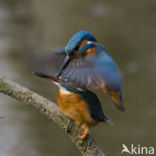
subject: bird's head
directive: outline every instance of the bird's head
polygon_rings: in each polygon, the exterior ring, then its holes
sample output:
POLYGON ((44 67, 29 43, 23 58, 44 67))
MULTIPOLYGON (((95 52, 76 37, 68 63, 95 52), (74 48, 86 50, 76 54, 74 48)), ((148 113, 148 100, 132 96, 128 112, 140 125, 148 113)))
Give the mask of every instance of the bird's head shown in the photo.
POLYGON ((66 67, 75 56, 81 54, 87 50, 96 46, 97 45, 97 41, 95 37, 93 35, 86 31, 79 31, 78 33, 74 34, 74 35, 70 40, 65 48, 65 53, 67 54, 65 59, 58 73, 58 76, 60 76, 63 69, 66 68, 66 67), (86 45, 85 43, 83 47, 82 44, 85 42, 86 42, 86 45))
MULTIPOLYGON (((65 48, 65 52, 68 56, 69 55, 75 51, 77 51, 81 45, 82 42, 84 41, 88 41, 88 43, 90 46, 89 45, 87 49, 91 48, 93 46, 91 45, 97 42, 97 41, 95 37, 91 34, 86 31, 81 31, 75 34, 74 35, 70 40, 65 48)), ((83 50, 83 51, 84 52, 86 49, 83 50)))

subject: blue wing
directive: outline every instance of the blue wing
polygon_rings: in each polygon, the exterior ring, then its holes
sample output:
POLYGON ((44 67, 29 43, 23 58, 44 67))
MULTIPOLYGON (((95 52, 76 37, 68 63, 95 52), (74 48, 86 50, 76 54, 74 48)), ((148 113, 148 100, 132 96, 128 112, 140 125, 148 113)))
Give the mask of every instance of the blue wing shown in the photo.
POLYGON ((54 49, 49 51, 55 53, 60 54, 64 54, 65 56, 65 49, 63 48, 59 49, 54 49))
POLYGON ((120 73, 117 66, 116 65, 111 57, 106 50, 102 45, 97 45, 96 48, 96 50, 98 54, 97 56, 89 57, 88 57, 84 55, 84 57, 80 57, 73 59, 67 67, 63 71, 61 76, 66 79, 70 82, 72 82, 78 86, 79 88, 86 89, 94 89, 101 90, 106 89, 112 91, 120 91, 121 85, 121 80, 120 73))
POLYGON ((80 94, 82 99, 85 100, 88 105, 91 116, 93 118, 98 121, 104 121, 108 123, 111 123, 112 122, 111 119, 110 119, 104 114, 102 109, 101 104, 98 98, 93 92, 89 91, 84 91, 86 92, 81 92, 80 94))

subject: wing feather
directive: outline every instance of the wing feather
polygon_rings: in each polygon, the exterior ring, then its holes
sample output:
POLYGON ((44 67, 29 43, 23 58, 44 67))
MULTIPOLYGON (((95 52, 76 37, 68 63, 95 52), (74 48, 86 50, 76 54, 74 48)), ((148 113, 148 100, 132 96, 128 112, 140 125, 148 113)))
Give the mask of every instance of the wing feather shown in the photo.
POLYGON ((111 119, 108 118, 104 113, 102 109, 101 104, 97 96, 93 92, 89 91, 84 91, 86 92, 81 92, 81 98, 85 100, 88 105, 88 106, 90 113, 91 117, 98 121, 103 121, 108 122, 106 123, 112 122, 111 119))
POLYGON ((120 73, 117 66, 116 65, 111 57, 102 45, 97 45, 96 49, 98 53, 98 56, 90 57, 85 56, 81 58, 74 58, 70 63, 64 70, 62 73, 62 77, 74 83, 81 88, 86 89, 93 89, 102 90, 106 88, 108 90, 116 91, 120 90, 121 86, 121 80, 120 73))

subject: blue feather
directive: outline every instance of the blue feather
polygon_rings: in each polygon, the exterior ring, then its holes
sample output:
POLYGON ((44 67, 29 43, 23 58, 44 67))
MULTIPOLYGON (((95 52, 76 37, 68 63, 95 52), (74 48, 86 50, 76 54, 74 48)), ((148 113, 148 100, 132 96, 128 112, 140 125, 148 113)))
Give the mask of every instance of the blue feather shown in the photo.
POLYGON ((79 88, 86 89, 104 89, 104 87, 109 91, 120 91, 122 84, 119 70, 118 69, 118 68, 111 57, 103 46, 97 44, 96 49, 99 54, 98 56, 95 56, 91 58, 87 58, 87 57, 73 59, 68 66, 64 69, 62 73, 62 77, 69 80, 69 82, 72 82, 76 84, 79 88))
POLYGON ((70 39, 70 40, 67 45, 65 49, 65 53, 68 54, 71 52, 73 52, 74 49, 82 43, 82 41, 86 40, 90 41, 97 42, 96 38, 91 34, 86 31, 81 31, 77 33, 70 39))
POLYGON ((98 121, 102 121, 111 122, 113 121, 107 117, 103 112, 100 101, 99 100, 97 96, 93 92, 89 91, 84 91, 86 92, 81 92, 80 94, 82 99, 85 100, 88 105, 90 113, 92 117, 93 118, 98 121))
POLYGON ((63 48, 61 49, 56 49, 50 50, 50 52, 59 53, 65 53, 65 49, 63 48))

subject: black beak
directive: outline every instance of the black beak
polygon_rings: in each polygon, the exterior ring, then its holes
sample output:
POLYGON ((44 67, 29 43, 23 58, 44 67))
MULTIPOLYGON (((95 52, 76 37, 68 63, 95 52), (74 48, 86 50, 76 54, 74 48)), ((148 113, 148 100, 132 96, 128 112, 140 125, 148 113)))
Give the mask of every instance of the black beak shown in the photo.
POLYGON ((61 74, 62 74, 63 70, 67 67, 71 60, 76 56, 89 49, 96 46, 96 44, 94 43, 89 43, 91 44, 87 44, 87 45, 83 47, 75 53, 70 54, 72 55, 67 55, 59 71, 57 75, 57 80, 58 78, 61 74))
POLYGON ((60 68, 58 73, 57 74, 57 80, 58 78, 62 73, 63 71, 68 65, 72 59, 74 57, 67 55, 63 63, 60 68))
POLYGON ((57 82, 56 75, 52 75, 45 73, 37 72, 33 72, 33 74, 42 78, 53 81, 55 82, 56 80, 57 82))

